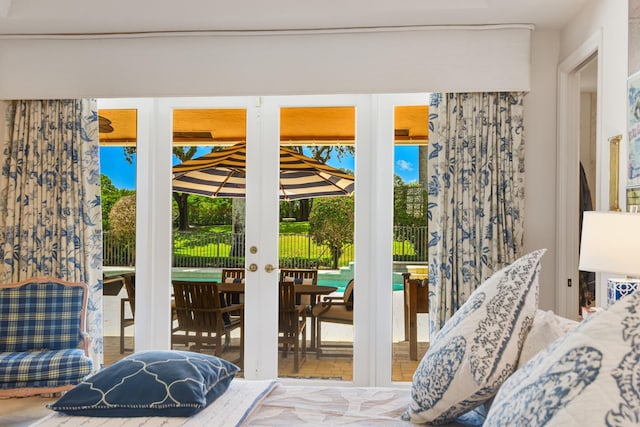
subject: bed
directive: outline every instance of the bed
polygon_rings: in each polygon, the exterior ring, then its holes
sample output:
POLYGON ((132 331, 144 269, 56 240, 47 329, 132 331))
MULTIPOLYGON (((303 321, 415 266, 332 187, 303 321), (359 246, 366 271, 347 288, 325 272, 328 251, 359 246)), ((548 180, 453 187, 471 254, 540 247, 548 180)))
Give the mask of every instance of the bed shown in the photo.
POLYGON ((87 427, 174 426, 276 426, 307 425, 396 426, 428 423, 436 425, 533 426, 637 425, 640 418, 640 363, 640 291, 633 294, 579 323, 538 309, 538 276, 542 250, 530 253, 492 276, 476 290, 435 336, 414 374, 411 387, 381 387, 315 386, 234 379, 238 367, 215 357, 186 352, 141 352, 128 356, 93 376, 63 395, 56 403, 63 412, 98 407, 108 412, 97 414, 105 418, 52 414, 37 422, 36 426, 82 425, 87 427), (154 408, 169 406, 180 396, 186 397, 172 408, 182 412, 191 405, 195 410, 191 415, 178 412, 182 418, 159 416, 154 412, 136 412, 146 402, 154 408), (104 399, 110 393, 119 394, 125 417, 113 409, 114 398, 104 399), (197 400, 180 388, 193 383, 197 400), (63 402, 68 396, 79 398, 76 403, 63 402), (82 399, 90 403, 82 407, 82 399))
MULTIPOLYGON (((259 381, 251 381, 240 379, 234 379, 226 392, 211 404, 196 414, 188 418, 174 417, 141 417, 135 418, 113 417, 108 418, 77 416, 70 416, 57 412, 53 412, 32 425, 38 427, 59 427, 73 425, 79 425, 89 427, 150 427, 161 426, 165 427, 244 426, 283 426, 302 425, 317 426, 338 425, 361 426, 411 426, 411 422, 401 420, 400 416, 406 410, 410 392, 408 387, 389 388, 385 387, 315 386, 283 384, 275 380, 259 381)), ((476 425, 481 424, 481 419, 479 414, 474 425, 471 418, 449 426, 476 425)))

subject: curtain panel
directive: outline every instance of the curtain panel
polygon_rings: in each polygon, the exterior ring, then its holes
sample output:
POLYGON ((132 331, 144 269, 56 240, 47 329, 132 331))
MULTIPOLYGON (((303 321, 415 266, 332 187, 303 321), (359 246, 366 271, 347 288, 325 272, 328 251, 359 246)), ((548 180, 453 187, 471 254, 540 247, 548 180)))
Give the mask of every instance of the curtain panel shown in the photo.
POLYGON ((102 230, 100 193, 99 148, 97 105, 95 100, 83 99, 79 100, 30 100, 10 101, 7 107, 0 188, 0 280, 7 282, 21 281, 36 276, 48 275, 71 281, 85 282, 89 285, 87 328, 91 341, 90 353, 96 368, 103 365, 102 312, 102 230))
POLYGON ((448 93, 431 95, 429 131, 430 148, 428 166, 430 176, 428 188, 429 206, 428 212, 429 253, 430 331, 436 333, 484 280, 519 257, 523 246, 524 174, 523 93, 448 93))

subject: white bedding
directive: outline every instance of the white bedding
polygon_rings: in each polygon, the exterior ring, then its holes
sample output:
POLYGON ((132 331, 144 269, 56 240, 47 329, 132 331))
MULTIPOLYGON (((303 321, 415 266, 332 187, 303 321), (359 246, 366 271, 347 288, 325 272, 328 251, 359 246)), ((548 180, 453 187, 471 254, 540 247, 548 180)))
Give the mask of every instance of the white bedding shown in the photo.
POLYGON ((260 406, 247 420, 246 426, 297 426, 301 425, 314 426, 352 425, 371 426, 381 425, 388 426, 405 426, 414 424, 400 420, 400 416, 407 407, 410 390, 406 388, 311 386, 300 386, 282 385, 277 387, 262 401, 260 406))
POLYGON ((233 427, 242 425, 252 412, 276 385, 277 381, 247 381, 235 378, 231 383, 227 391, 210 405, 190 418, 170 417, 109 418, 73 416, 69 416, 55 412, 30 425, 46 427, 70 426, 105 427, 136 427, 140 426, 151 427, 161 426, 166 427, 182 426, 187 427, 203 427, 208 426, 233 427))
MULTIPOLYGON (((326 426, 330 425, 369 426, 411 426, 415 424, 401 420, 400 415, 406 410, 410 397, 410 388, 400 388, 333 386, 282 385, 275 381, 249 381, 241 379, 234 379, 225 393, 210 405, 194 416, 187 418, 165 417, 111 418, 67 416, 57 413, 52 413, 31 426, 50 427, 71 426, 100 427, 174 427, 178 426, 191 427, 215 426, 219 427, 236 426, 326 426)), ((455 423, 447 426, 460 426, 479 425, 474 418, 470 423, 455 423)))

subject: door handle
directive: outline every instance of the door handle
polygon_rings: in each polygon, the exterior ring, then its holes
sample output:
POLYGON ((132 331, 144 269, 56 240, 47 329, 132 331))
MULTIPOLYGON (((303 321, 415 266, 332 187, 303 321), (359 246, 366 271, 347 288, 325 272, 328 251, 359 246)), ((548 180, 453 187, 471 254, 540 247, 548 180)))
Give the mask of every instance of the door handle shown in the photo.
POLYGON ((252 272, 256 272, 258 269, 258 268, 257 264, 253 263, 249 265, 248 270, 252 272))
POLYGON ((267 273, 270 273, 275 270, 274 266, 270 264, 266 264, 264 268, 267 273))

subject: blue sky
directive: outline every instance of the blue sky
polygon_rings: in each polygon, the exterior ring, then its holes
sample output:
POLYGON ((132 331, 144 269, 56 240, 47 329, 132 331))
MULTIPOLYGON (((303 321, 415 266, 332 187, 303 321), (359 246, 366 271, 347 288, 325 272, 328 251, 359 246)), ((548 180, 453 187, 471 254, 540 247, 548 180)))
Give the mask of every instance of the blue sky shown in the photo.
MULTIPOLYGON (((109 177, 115 187, 122 189, 135 189, 135 164, 131 164, 127 163, 124 157, 124 152, 122 147, 100 147, 101 163, 101 173, 109 177)), ((397 146, 394 150, 394 173, 400 176, 405 183, 417 182, 418 178, 418 146, 397 146)), ((350 170, 354 170, 354 161, 353 157, 348 157, 340 160, 332 159, 328 162, 329 165, 350 170)), ((204 148, 197 156, 208 153, 209 149, 204 148)), ((173 165, 179 162, 174 158, 173 165)))

